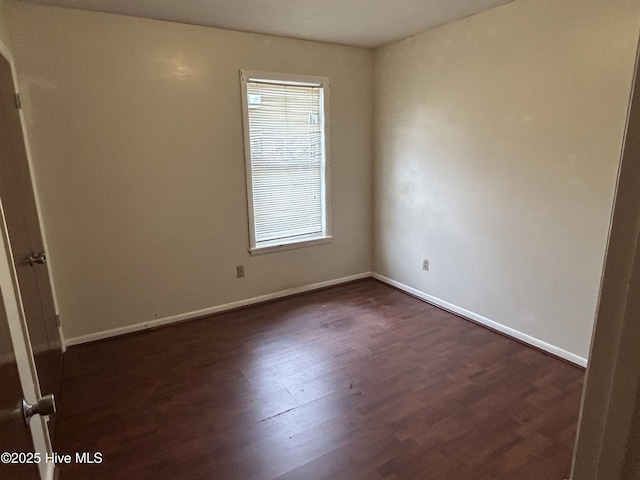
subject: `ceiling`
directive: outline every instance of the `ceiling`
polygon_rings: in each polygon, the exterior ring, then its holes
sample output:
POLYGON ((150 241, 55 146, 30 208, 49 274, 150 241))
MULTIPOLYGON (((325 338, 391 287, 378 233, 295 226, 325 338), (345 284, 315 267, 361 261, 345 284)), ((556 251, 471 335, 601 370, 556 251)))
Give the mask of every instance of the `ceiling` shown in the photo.
POLYGON ((428 29, 507 3, 513 0, 134 0, 27 0, 32 2, 198 25, 348 45, 372 48, 403 39, 428 29))

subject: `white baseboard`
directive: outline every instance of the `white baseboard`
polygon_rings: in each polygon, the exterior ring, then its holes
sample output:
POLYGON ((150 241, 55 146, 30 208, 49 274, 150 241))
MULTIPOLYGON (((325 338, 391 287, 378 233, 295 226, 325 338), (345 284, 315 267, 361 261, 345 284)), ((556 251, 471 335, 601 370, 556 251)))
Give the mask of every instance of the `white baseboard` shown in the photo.
POLYGON ((251 298, 194 311, 163 318, 157 319, 123 327, 66 339, 65 342, 65 347, 81 344, 112 337, 165 325, 202 317, 264 302, 341 284, 361 279, 372 277, 372 272, 364 272, 364 273, 289 289, 251 298))
POLYGON ((376 273, 372 273, 372 277, 378 280, 397 288, 436 306, 456 314, 472 321, 486 326, 499 332, 545 351, 551 354, 583 367, 587 367, 587 359, 514 329, 465 309, 449 303, 443 300, 376 273))
POLYGON ((376 273, 365 272, 360 274, 294 288, 194 311, 114 329, 76 337, 65 339, 65 347, 81 344, 143 330, 197 318, 277 299, 370 277, 397 288, 429 303, 533 346, 580 366, 586 367, 587 359, 514 329, 411 287, 376 273))

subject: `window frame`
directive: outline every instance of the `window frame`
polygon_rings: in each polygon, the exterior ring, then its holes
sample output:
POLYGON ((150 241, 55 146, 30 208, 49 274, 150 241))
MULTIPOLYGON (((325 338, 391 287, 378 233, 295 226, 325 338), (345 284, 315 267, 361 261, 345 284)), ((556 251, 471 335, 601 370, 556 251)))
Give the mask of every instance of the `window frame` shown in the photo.
POLYGON ((331 168, 330 155, 330 119, 329 110, 330 100, 329 77, 279 73, 260 71, 240 70, 240 74, 242 109, 245 159, 245 172, 247 192, 249 235, 249 252, 252 256, 304 247, 329 243, 332 241, 331 218, 330 172, 331 168), (249 124, 249 111, 247 89, 247 82, 261 82, 282 85, 321 87, 321 118, 323 125, 322 134, 324 147, 321 178, 323 182, 323 230, 320 235, 292 237, 258 243, 256 239, 254 213, 251 143, 249 124))

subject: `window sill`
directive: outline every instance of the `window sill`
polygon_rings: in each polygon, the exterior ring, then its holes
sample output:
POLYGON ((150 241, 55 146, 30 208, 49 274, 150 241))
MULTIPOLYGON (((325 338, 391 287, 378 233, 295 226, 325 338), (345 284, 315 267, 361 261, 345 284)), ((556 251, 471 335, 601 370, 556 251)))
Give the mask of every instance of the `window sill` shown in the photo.
POLYGON ((271 253, 318 245, 327 244, 332 242, 333 238, 332 236, 326 236, 307 240, 297 241, 290 243, 276 243, 269 245, 262 246, 249 249, 250 256, 253 256, 271 253))

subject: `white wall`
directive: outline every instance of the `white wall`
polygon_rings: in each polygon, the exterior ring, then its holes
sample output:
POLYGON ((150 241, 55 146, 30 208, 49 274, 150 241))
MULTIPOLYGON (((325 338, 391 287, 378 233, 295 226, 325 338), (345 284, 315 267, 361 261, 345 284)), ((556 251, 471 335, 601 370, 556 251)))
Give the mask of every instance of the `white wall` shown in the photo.
POLYGON ((371 251, 372 52, 368 50, 9 1, 7 5, 8 22, 18 71, 60 313, 67 339, 190 312, 282 290, 370 271, 371 251), (240 68, 328 76, 331 81, 331 138, 333 225, 333 244, 253 257, 248 256, 248 232, 239 77, 240 68), (235 264, 245 264, 246 279, 235 279, 235 264))
POLYGON ((520 0, 377 50, 375 56, 374 271, 444 302, 553 346, 567 358, 587 358, 597 300, 630 89, 639 24, 640 6, 636 0, 520 0), (421 271, 421 258, 430 259, 430 272, 421 271))

